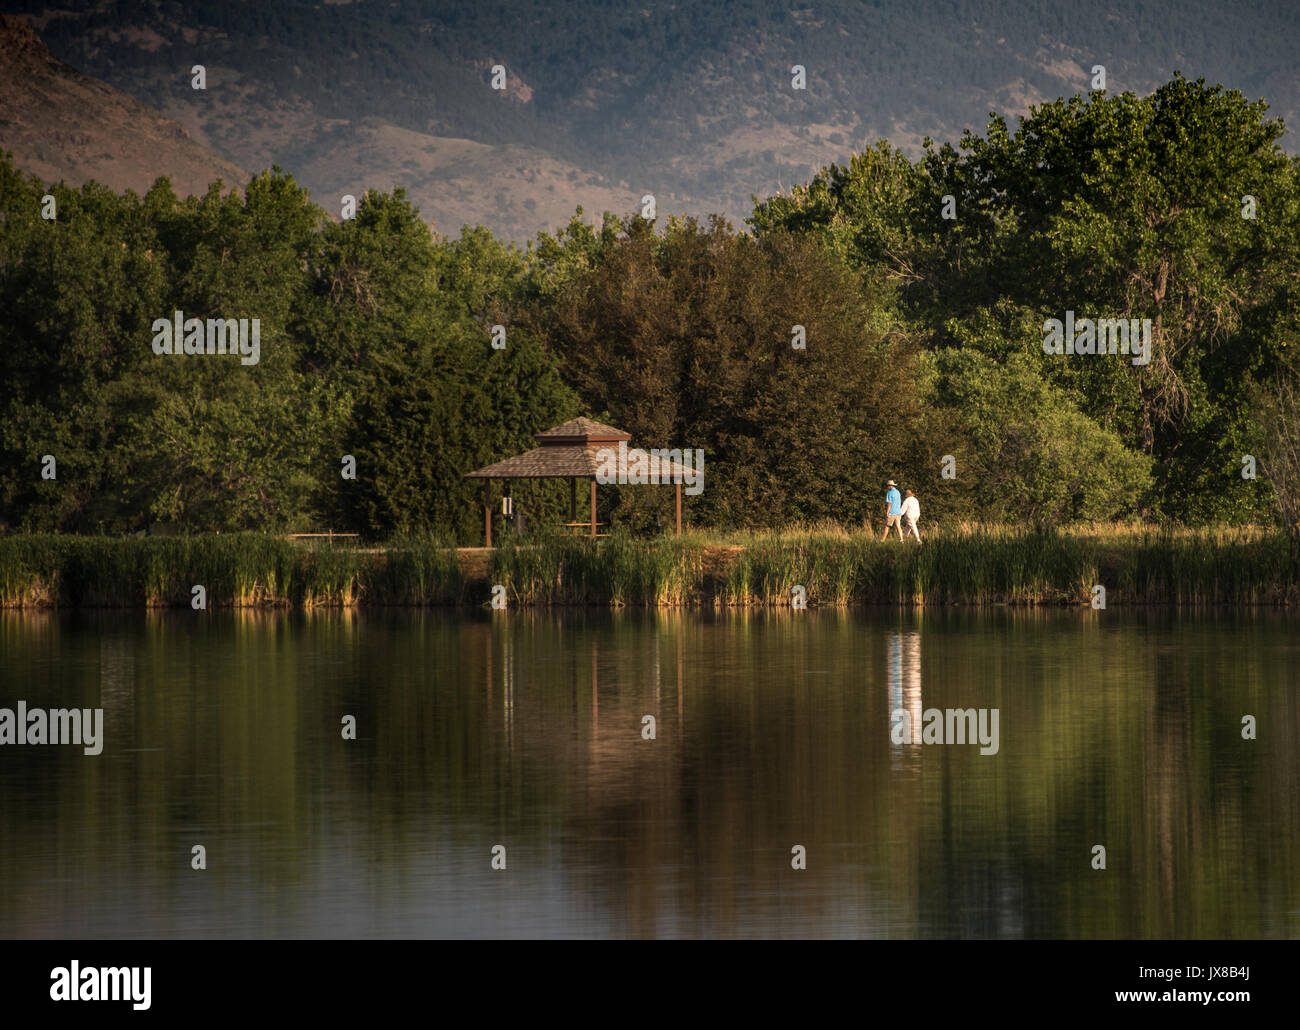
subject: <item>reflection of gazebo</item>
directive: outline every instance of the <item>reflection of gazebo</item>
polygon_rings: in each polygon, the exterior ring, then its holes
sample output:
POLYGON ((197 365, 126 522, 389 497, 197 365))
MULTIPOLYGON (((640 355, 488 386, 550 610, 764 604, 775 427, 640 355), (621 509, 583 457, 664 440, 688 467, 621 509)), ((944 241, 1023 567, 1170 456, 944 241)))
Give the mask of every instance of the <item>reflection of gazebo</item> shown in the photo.
MULTIPOLYGON (((621 442, 625 447, 631 436, 621 430, 580 417, 535 434, 540 447, 467 474, 465 478, 480 478, 484 480, 485 541, 488 547, 492 546, 491 481, 495 479, 509 481, 513 479, 567 479, 571 481, 570 519, 566 526, 588 530, 592 538, 597 537, 596 502, 597 472, 602 463, 600 453, 603 448, 617 449, 621 442), (590 522, 578 522, 576 516, 578 479, 590 479, 590 522)), ((676 486, 676 532, 681 534, 683 466, 662 458, 659 465, 663 478, 672 476, 676 486)))

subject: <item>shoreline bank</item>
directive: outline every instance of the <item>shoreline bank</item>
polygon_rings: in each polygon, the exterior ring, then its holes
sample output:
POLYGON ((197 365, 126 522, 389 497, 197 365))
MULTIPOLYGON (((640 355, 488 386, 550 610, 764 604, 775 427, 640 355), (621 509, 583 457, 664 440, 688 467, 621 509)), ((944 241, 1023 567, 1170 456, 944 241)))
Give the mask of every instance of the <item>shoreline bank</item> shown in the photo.
POLYGON ((615 535, 594 545, 582 538, 549 539, 493 548, 453 548, 436 541, 358 547, 297 543, 263 534, 128 538, 12 534, 0 538, 0 608, 285 608, 490 605, 495 592, 508 608, 559 605, 724 608, 738 607, 957 606, 1017 605, 1091 606, 1103 587, 1105 606, 1172 605, 1300 606, 1300 548, 1282 532, 1266 530, 1169 530, 1123 527, 1049 531, 970 527, 932 533, 923 545, 879 540, 862 532, 800 530, 745 534, 647 538, 615 535))

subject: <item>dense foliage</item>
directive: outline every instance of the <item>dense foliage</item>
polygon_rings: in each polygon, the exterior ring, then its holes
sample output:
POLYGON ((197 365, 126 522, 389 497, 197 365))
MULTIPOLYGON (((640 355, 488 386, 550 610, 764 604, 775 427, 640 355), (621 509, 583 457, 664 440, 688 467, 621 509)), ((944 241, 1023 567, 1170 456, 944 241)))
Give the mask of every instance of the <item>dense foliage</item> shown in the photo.
MULTIPOLYGON (((1149 97, 1090 95, 1043 106, 1014 130, 1000 120, 913 163, 883 143, 754 208, 749 236, 720 220, 607 218, 598 229, 580 218, 522 251, 474 228, 451 240, 434 236, 402 194, 367 193, 352 220, 333 222, 279 169, 259 175, 242 190, 179 200, 162 179, 145 196, 52 186, 58 218, 41 218, 45 187, 0 158, 0 523, 35 530, 130 531, 161 523, 191 531, 330 528, 374 535, 435 530, 476 542, 482 510, 463 473, 532 446, 534 432, 580 413, 628 429, 636 445, 703 449, 707 489, 687 507, 695 524, 770 527, 794 520, 878 518, 884 478, 916 488, 926 515, 1036 523, 1140 516, 1235 523, 1265 520, 1277 500, 1294 512, 1293 404, 1300 303, 1300 165, 1276 146, 1284 128, 1235 93, 1176 78, 1149 97), (1043 353, 1044 321, 1065 313, 1152 321, 1151 360, 1043 353), (261 357, 156 355, 151 324, 180 310, 188 317, 259 318, 261 357), (1244 456, 1258 457, 1259 479, 1242 477, 1244 456), (491 346, 492 325, 506 327, 505 348, 491 346), (356 461, 356 479, 340 474, 348 454, 356 461)), ((631 487, 602 491, 602 515, 646 528, 670 519, 670 491, 631 487)), ((532 518, 553 521, 568 497, 555 485, 516 492, 532 518)))
POLYGON ((489 347, 489 325, 506 322, 524 270, 521 256, 480 231, 438 242, 402 196, 366 195, 354 220, 330 224, 288 175, 264 173, 239 194, 218 190, 181 202, 163 179, 144 197, 114 195, 92 184, 79 191, 53 187, 58 219, 40 218, 44 188, 3 161, 0 165, 0 296, 2 411, 0 418, 0 521, 27 528, 123 531, 164 523, 188 530, 360 528, 369 534, 436 529, 465 533, 480 520, 462 473, 530 444, 533 432, 577 413, 576 403, 538 343, 516 330, 502 352, 489 347), (179 310, 186 316, 260 319, 260 359, 245 365, 238 355, 173 356, 154 353, 152 323, 179 310), (355 459, 355 478, 344 478, 346 455, 355 459), (44 455, 54 456, 52 479, 44 455))
MULTIPOLYGON (((1146 98, 1092 94, 1041 106, 1013 130, 995 116, 983 137, 967 132, 958 147, 928 145, 925 159, 915 166, 884 144, 822 172, 811 184, 760 204, 752 220, 758 233, 793 230, 818 234, 869 282, 890 288, 901 321, 927 340, 941 381, 935 399, 972 420, 970 391, 1004 396, 971 439, 975 465, 1006 464, 1005 445, 1025 421, 1015 381, 1029 375, 1034 396, 1024 403, 1055 411, 1055 427, 1035 416, 1032 449, 1053 470, 1042 441, 1070 439, 1112 471, 1113 501, 1128 496, 1146 475, 1140 464, 1115 449, 1148 459, 1153 482, 1141 495, 1146 512, 1191 521, 1238 521, 1265 516, 1272 495, 1266 482, 1242 478, 1243 458, 1261 447, 1259 419, 1252 417, 1251 384, 1294 373, 1300 312, 1300 163, 1277 147, 1285 127, 1236 93, 1177 77, 1146 98), (1118 357, 1043 354, 1045 320, 1083 317, 1151 321, 1151 356, 1146 366, 1118 357)), ((1063 450, 1051 476, 1065 476, 1078 458, 1063 450)))

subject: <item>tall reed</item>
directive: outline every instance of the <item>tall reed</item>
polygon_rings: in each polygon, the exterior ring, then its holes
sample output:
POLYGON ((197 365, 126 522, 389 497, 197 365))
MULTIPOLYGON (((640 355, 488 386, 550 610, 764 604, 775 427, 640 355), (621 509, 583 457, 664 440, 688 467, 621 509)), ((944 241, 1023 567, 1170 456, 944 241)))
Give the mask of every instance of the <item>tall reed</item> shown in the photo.
POLYGON ((436 537, 397 540, 368 552, 335 542, 301 543, 258 534, 135 538, 0 535, 0 606, 190 606, 196 585, 205 587, 208 607, 486 604, 492 585, 504 586, 509 605, 789 606, 800 586, 809 605, 888 604, 892 605, 1087 604, 1096 585, 1106 587, 1108 604, 1300 605, 1300 545, 1282 532, 1245 528, 1199 530, 1124 526, 1081 526, 1062 530, 970 525, 923 528, 925 544, 878 539, 864 531, 824 525, 766 531, 645 538, 618 531, 594 544, 586 538, 544 535, 505 542, 487 556, 486 571, 463 573, 456 548, 436 537))
POLYGON ((381 554, 368 555, 360 570, 360 600, 364 604, 425 606, 454 604, 464 600, 465 588, 456 549, 448 542, 436 537, 415 537, 393 540, 381 554))

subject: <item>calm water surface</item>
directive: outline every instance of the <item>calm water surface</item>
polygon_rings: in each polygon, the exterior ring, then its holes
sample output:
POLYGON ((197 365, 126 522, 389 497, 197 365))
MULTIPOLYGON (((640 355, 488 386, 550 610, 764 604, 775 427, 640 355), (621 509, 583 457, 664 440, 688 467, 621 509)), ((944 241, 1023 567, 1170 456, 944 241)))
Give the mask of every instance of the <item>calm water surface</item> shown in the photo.
POLYGON ((0 937, 449 936, 1300 937, 1300 631, 1300 620, 1264 613, 1217 615, 1114 610, 1102 612, 648 614, 644 613, 0 614, 0 707, 103 707, 104 753, 87 758, 79 747, 0 746, 0 937), (981 756, 979 744, 894 743, 890 713, 935 708, 998 709, 998 753, 981 756), (190 869, 194 844, 207 848, 207 870, 190 869), (1242 716, 1255 716, 1259 738, 1242 740, 1242 716), (357 740, 342 740, 341 719, 356 716, 357 740), (791 869, 793 846, 806 848, 807 870, 791 869), (491 869, 493 846, 506 847, 506 870, 491 869), (1106 869, 1092 868, 1094 845, 1106 847, 1106 869), (643 716, 655 716, 656 740, 643 739, 643 716))

